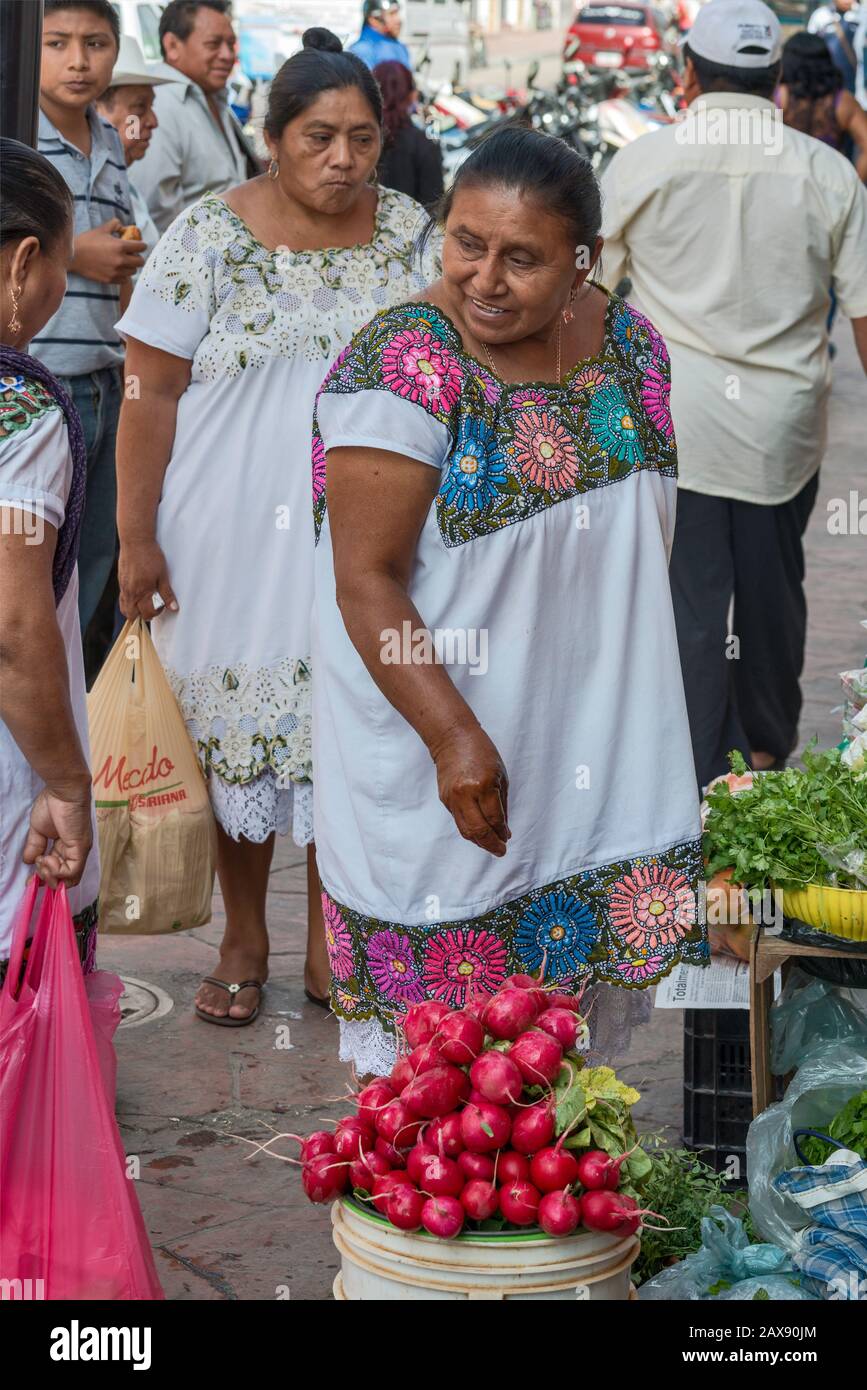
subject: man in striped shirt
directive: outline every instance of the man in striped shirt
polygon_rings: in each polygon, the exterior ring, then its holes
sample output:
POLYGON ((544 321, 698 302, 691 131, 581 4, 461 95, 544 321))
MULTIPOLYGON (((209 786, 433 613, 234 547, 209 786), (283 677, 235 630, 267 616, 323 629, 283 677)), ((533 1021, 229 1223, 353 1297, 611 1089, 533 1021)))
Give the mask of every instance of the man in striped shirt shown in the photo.
POLYGON ((39 150, 57 167, 72 191, 74 202, 74 255, 63 305, 33 342, 30 350, 63 380, 81 416, 88 450, 87 500, 81 533, 79 615, 83 631, 91 620, 112 571, 116 547, 115 438, 122 391, 123 348, 114 327, 122 312, 121 295, 128 292, 130 278, 142 263, 143 241, 120 239, 120 230, 133 221, 125 162, 118 133, 97 115, 95 103, 109 84, 119 42, 119 26, 115 10, 108 0, 45 0, 40 87, 39 150))

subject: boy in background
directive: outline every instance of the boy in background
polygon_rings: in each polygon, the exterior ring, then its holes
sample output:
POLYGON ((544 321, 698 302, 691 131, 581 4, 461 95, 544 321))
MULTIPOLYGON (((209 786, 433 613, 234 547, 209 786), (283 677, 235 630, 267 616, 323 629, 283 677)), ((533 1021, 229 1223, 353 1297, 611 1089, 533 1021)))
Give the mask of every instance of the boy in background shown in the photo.
POLYGON ((92 618, 113 569, 116 549, 115 440, 122 388, 123 347, 114 327, 122 312, 121 293, 128 294, 130 278, 142 264, 143 241, 121 239, 120 232, 133 221, 124 155, 117 132, 97 114, 95 103, 109 85, 119 45, 119 21, 110 0, 45 0, 42 43, 38 149, 55 165, 71 189, 74 201, 74 252, 62 306, 31 345, 32 353, 63 381, 81 417, 88 451, 87 498, 81 533, 79 615, 83 633, 92 618))

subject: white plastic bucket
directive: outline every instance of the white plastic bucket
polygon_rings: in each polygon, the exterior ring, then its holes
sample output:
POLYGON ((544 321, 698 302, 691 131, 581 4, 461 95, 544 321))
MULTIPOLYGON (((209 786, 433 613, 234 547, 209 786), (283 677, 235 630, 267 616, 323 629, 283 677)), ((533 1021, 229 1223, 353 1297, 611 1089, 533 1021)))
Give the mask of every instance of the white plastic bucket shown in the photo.
POLYGON ((340 1301, 447 1300, 628 1300, 631 1267, 641 1247, 637 1236, 624 1239, 584 1230, 565 1238, 549 1238, 539 1231, 518 1232, 465 1233, 453 1240, 441 1240, 424 1233, 402 1233, 374 1211, 368 1211, 350 1199, 342 1199, 332 1207, 333 1238, 341 1259, 341 1270, 334 1282, 334 1298, 340 1301))

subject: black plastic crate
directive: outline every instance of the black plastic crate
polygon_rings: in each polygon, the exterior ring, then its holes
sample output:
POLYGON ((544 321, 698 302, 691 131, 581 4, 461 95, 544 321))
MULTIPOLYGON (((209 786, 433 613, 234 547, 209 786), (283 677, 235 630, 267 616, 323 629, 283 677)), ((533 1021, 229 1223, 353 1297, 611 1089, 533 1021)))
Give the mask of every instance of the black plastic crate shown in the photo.
POLYGON ((734 1182, 743 1185, 746 1180, 746 1133, 752 1118, 752 1096, 748 1010, 702 1010, 684 1011, 684 1108, 683 1141, 686 1147, 701 1153, 702 1158, 719 1172, 729 1168, 732 1155, 739 1160, 739 1175, 733 1175, 734 1182))

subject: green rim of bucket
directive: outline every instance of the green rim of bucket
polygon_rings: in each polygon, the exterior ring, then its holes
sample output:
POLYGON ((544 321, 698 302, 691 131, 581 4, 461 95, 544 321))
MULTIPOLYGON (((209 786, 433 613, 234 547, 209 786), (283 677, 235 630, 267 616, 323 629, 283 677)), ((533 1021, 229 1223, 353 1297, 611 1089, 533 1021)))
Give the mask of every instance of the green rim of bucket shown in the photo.
MULTIPOLYGON (((532 1243, 557 1239, 549 1236, 537 1226, 524 1230, 481 1231, 463 1231, 454 1240, 478 1243, 496 1243, 500 1241, 508 1241, 514 1243, 532 1243)), ((385 1217, 361 1204, 353 1197, 345 1196, 340 1199, 342 1205, 349 1207, 356 1214, 374 1224, 386 1227, 390 1230, 398 1230, 385 1217)), ((436 1243, 440 1243, 440 1238, 423 1231, 411 1232, 416 1237, 436 1243)))

